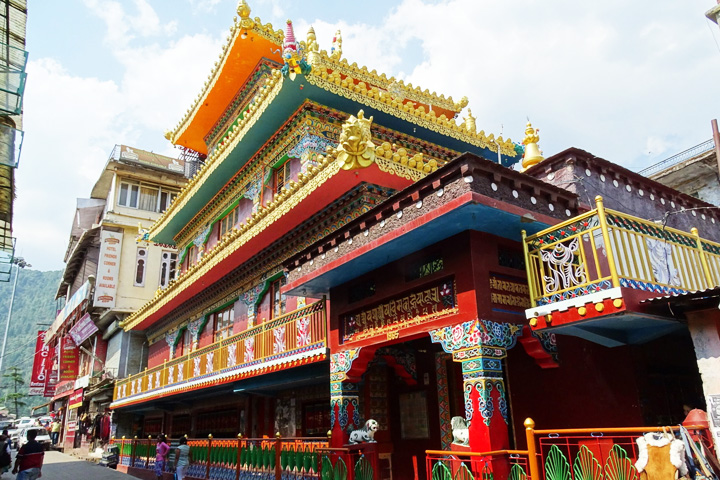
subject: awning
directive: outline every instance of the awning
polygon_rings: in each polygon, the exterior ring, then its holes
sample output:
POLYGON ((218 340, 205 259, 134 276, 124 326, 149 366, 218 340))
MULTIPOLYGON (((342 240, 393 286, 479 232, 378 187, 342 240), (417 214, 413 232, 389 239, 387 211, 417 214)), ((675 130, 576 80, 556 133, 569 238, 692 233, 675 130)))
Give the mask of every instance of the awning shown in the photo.
POLYGON ((34 414, 35 411, 40 409, 42 408, 49 407, 50 403, 54 402, 53 401, 53 400, 48 401, 48 402, 41 405, 37 406, 31 408, 31 415, 34 414))
POLYGON ((64 324, 77 310, 79 310, 88 298, 91 290, 91 285, 89 281, 86 281, 71 297, 63 308, 58 314, 52 324, 46 332, 45 339, 46 343, 51 343, 54 339, 55 336, 64 324))

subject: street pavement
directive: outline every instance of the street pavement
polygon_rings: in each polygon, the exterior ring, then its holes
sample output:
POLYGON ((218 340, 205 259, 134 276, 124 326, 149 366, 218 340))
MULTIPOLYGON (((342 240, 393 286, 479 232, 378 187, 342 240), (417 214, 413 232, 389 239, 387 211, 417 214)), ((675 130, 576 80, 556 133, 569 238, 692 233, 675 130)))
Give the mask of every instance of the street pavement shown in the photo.
MULTIPOLYGON (((79 459, 75 457, 55 451, 49 451, 45 453, 44 465, 42 469, 42 480, 125 480, 132 479, 132 477, 109 468, 100 466, 94 463, 79 459)), ((9 473, 0 476, 1 480, 10 480, 15 477, 9 473)), ((14 463, 14 457, 15 451, 13 451, 13 465, 14 463)))

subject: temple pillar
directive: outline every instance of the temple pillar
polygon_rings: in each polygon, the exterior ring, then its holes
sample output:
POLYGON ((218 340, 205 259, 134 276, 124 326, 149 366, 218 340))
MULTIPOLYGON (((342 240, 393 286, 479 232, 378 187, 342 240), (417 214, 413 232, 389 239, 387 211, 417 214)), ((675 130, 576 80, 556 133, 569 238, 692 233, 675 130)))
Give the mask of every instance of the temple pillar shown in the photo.
POLYGON ((360 428, 364 421, 362 413, 359 409, 359 382, 370 359, 374 356, 375 348, 368 347, 364 348, 356 348, 330 355, 330 391, 331 413, 331 435, 330 446, 334 448, 344 446, 348 441, 350 431, 360 428))
MULTIPOLYGON (((462 364, 463 388, 466 419, 469 423, 469 450, 475 452, 485 452, 509 449, 509 433, 508 402, 503 376, 503 363, 507 350, 515 345, 522 332, 522 326, 508 323, 499 323, 486 320, 473 320, 452 326, 444 327, 430 332, 431 340, 442 345, 444 351, 452 355, 453 360, 462 364)), ((506 458, 498 457, 492 462, 495 478, 507 478, 509 471, 509 464, 506 458)))

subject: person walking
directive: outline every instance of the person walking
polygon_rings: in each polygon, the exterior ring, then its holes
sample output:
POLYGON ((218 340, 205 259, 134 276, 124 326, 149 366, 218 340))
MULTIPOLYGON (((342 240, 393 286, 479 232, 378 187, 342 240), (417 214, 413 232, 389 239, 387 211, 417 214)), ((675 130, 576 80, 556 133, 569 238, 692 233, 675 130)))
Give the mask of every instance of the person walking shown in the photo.
POLYGON ((3 433, 0 437, 0 476, 5 473, 9 471, 12 463, 11 457, 10 444, 10 440, 8 436, 3 433))
POLYGON ((15 463, 12 473, 17 475, 15 480, 35 480, 42 476, 41 470, 44 458, 44 448, 36 441, 37 429, 31 429, 26 432, 28 442, 20 448, 16 456, 15 463))
POLYGON ((174 463, 176 480, 183 480, 185 476, 185 472, 187 468, 192 460, 192 456, 190 448, 187 444, 187 438, 184 436, 179 439, 179 445, 176 449, 174 463))
POLYGON ((158 442, 156 448, 156 459, 154 469, 156 475, 158 480, 161 480, 164 472, 167 458, 170 448, 167 442, 166 436, 160 433, 157 438, 158 442))
POLYGON ((56 418, 51 425, 51 437, 52 445, 57 445, 59 438, 59 434, 61 429, 61 425, 60 420, 56 418))

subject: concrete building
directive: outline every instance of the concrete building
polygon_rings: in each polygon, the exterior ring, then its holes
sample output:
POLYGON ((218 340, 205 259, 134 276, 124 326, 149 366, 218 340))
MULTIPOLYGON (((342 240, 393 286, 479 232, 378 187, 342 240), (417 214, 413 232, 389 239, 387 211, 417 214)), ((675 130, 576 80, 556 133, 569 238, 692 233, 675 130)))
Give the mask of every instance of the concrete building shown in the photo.
POLYGON ((117 324, 156 294, 157 290, 168 285, 175 275, 177 253, 175 249, 143 240, 143 225, 150 225, 169 207, 186 181, 184 160, 171 158, 118 144, 114 149, 88 198, 78 199, 65 258, 66 266, 55 298, 66 298, 65 306, 47 331, 45 341, 59 351, 58 383, 51 408, 65 411, 64 448, 88 448, 93 439, 108 440, 110 421, 104 417, 111 399, 115 379, 139 372, 147 363, 147 343, 144 335, 119 329, 117 324))

